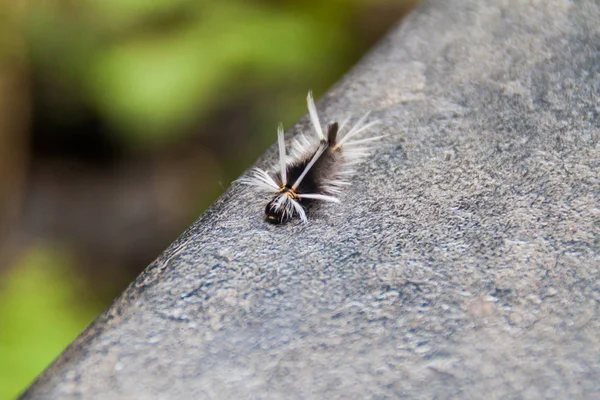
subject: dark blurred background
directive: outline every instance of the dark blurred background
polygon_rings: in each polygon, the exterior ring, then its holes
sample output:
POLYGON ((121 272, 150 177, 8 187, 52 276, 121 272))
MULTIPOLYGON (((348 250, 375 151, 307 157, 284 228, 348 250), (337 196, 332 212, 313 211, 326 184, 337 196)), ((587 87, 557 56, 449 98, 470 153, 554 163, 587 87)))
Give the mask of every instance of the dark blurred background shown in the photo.
POLYGON ((253 1, 157 0, 0 0, 0 399, 16 396, 182 231, 275 140, 278 121, 288 127, 305 113, 305 95, 310 88, 318 97, 345 73, 384 33, 414 6, 417 0, 257 0, 253 1))

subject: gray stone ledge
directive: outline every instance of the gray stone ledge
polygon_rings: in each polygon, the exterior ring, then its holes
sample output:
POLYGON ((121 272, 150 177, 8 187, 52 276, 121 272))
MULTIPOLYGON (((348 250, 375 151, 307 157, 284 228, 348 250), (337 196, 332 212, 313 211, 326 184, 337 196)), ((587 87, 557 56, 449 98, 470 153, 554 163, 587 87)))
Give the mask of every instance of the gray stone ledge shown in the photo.
MULTIPOLYGON (((310 209, 308 225, 271 226, 263 221, 261 199, 246 188, 236 183, 137 279, 103 316, 99 317, 24 394, 23 399, 168 399, 483 398, 600 398, 600 3, 591 0, 565 1, 430 0, 423 3, 317 104, 326 121, 370 110, 383 121, 382 132, 389 135, 356 176, 341 205, 326 204, 310 209)), ((266 168, 277 159, 273 146, 257 164, 266 168)), ((291 135, 308 128, 306 116, 287 134, 291 135)))

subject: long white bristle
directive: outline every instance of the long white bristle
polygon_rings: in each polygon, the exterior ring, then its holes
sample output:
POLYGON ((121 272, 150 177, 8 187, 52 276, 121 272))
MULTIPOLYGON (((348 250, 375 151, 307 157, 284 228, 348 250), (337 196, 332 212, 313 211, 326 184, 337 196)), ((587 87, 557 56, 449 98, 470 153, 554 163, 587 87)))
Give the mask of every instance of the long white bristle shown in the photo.
POLYGON ((318 136, 319 140, 325 140, 325 138, 319 119, 314 100, 312 95, 312 91, 308 91, 307 102, 311 122, 318 136))
POLYGON ((316 152, 311 160, 307 165, 301 174, 292 186, 292 188, 297 188, 300 184, 306 175, 319 158, 324 152, 327 148, 326 146, 321 146, 317 152, 316 152))
POLYGON ((341 147, 351 138, 361 132, 379 123, 378 121, 373 121, 367 124, 363 125, 364 122, 371 112, 367 112, 350 130, 337 144, 336 147, 341 147))
POLYGON ((319 200, 337 203, 340 203, 340 200, 335 197, 326 195, 318 194, 302 194, 298 196, 302 199, 308 199, 319 200))
POLYGON ((282 184, 285 185, 287 184, 287 174, 286 157, 286 153, 284 135, 284 129, 281 123, 278 126, 278 133, 277 131, 278 138, 278 142, 280 162, 280 173, 282 184))

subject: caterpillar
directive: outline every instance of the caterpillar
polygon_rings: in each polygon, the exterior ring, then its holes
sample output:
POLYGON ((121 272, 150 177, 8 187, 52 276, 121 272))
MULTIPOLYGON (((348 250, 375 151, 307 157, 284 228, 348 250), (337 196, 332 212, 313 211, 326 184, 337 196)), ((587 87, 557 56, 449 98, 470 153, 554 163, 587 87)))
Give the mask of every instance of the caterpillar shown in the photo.
POLYGON ((386 135, 358 139, 354 138, 359 134, 377 125, 379 121, 365 123, 370 113, 365 114, 343 133, 351 118, 347 118, 339 124, 335 122, 330 123, 324 133, 311 91, 307 98, 310 121, 316 135, 308 138, 305 134, 296 135, 292 143, 290 154, 286 153, 283 124, 279 124, 277 133, 279 156, 279 161, 271 174, 259 168, 255 168, 249 176, 238 180, 242 183, 256 188, 260 191, 270 194, 270 199, 265 208, 265 217, 267 222, 280 224, 297 217, 304 223, 308 222, 306 207, 313 202, 320 201, 340 203, 338 196, 344 188, 350 185, 349 179, 355 172, 354 167, 365 159, 371 153, 369 145, 386 135))

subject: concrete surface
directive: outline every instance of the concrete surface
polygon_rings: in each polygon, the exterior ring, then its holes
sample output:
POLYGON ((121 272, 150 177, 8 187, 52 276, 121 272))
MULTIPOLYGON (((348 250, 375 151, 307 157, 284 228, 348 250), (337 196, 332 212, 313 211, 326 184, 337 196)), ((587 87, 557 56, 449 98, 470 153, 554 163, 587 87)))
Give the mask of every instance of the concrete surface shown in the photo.
MULTIPOLYGON (((354 186, 342 195, 343 205, 323 204, 310 210, 308 225, 273 226, 263 221, 263 201, 248 188, 236 183, 152 265, 129 288, 25 393, 23 399, 233 399, 504 398, 543 399, 600 398, 600 2, 591 1, 529 1, 433 0, 424 2, 317 104, 326 120, 371 109, 384 123, 380 131, 389 135, 354 179, 354 186)), ((274 145, 257 165, 269 166, 277 159, 274 145)), ((308 128, 306 116, 287 135, 308 128)))

